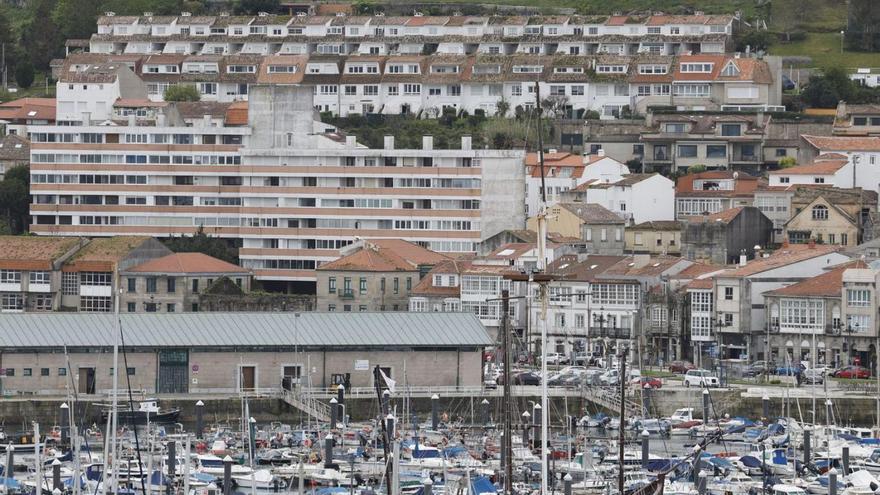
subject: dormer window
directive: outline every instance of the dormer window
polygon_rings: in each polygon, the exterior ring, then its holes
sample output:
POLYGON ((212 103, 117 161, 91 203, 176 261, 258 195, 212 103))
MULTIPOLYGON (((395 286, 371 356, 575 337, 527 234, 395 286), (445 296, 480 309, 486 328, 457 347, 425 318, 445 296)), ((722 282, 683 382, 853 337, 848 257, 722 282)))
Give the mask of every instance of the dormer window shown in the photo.
POLYGON ((739 69, 733 61, 731 61, 726 65, 721 74, 722 76, 729 77, 737 77, 740 73, 739 69))
POLYGON ((525 34, 528 35, 539 35, 541 32, 541 27, 539 26, 529 26, 525 27, 525 34))
POLYGON ((683 63, 679 66, 682 73, 711 73, 713 69, 713 63, 683 63))
POLYGON ((686 124, 682 123, 666 123, 665 126, 665 132, 675 134, 681 134, 686 132, 686 124))
POLYGON ((597 73, 625 73, 625 66, 621 65, 600 65, 596 68, 597 73))
POLYGON ((828 220, 828 210, 827 206, 823 205, 817 205, 812 208, 812 220, 828 220))
POLYGON ((737 124, 722 124, 721 129, 721 136, 742 136, 742 130, 741 125, 737 124))

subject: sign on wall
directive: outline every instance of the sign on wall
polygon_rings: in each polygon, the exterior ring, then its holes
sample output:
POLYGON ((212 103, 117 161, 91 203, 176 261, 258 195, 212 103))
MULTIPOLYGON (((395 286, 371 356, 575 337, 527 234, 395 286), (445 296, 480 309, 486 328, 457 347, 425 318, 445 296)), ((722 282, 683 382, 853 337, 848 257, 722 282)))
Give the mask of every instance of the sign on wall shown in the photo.
POLYGON ((355 361, 354 370, 357 371, 368 371, 369 369, 369 360, 357 360, 355 361))

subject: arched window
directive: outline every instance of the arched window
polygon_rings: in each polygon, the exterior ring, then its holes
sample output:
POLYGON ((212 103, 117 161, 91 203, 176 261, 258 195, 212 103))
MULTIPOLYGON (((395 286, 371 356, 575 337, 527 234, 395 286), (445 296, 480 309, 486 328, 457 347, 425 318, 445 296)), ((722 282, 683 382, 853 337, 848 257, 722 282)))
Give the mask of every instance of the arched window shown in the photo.
POLYGON ((823 205, 817 205, 812 208, 812 220, 828 220, 828 208, 823 205))

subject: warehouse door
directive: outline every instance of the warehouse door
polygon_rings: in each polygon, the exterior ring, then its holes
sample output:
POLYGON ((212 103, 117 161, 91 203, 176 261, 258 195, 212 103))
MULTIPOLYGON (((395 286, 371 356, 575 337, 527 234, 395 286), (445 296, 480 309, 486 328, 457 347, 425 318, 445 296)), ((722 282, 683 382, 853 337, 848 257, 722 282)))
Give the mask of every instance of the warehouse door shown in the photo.
POLYGON ((185 350, 163 350, 159 352, 159 369, 157 385, 156 389, 158 393, 170 393, 179 394, 188 393, 189 366, 188 361, 188 352, 185 350))
POLYGON ((95 394, 95 368, 79 368, 78 377, 78 392, 84 394, 95 394))
POLYGON ((240 366, 240 391, 244 392, 247 391, 254 391, 256 387, 256 366, 240 366))

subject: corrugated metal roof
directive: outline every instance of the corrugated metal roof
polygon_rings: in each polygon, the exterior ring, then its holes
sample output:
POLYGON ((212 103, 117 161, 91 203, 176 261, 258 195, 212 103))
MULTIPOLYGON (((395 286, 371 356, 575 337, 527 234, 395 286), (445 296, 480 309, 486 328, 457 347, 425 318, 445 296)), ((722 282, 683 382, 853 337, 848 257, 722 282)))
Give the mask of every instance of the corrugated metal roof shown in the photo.
MULTIPOLYGON (((126 347, 206 347, 317 346, 322 347, 345 346, 375 347, 390 346, 429 347, 466 347, 491 345, 493 341, 477 317, 469 313, 366 312, 362 313, 281 313, 191 313, 163 314, 145 313, 120 315, 126 347)), ((0 320, 0 348, 71 347, 113 347, 114 315, 109 313, 25 313, 21 314, 4 314, 0 320)))

